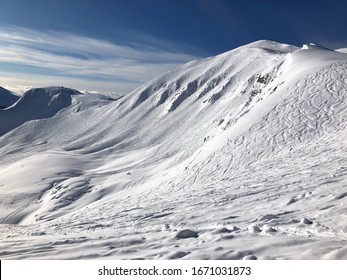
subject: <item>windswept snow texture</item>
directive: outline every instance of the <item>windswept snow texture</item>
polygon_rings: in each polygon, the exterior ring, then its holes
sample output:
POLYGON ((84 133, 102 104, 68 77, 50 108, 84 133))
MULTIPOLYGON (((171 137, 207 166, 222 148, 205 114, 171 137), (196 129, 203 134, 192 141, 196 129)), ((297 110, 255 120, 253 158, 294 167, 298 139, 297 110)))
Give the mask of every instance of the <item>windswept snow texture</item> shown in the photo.
POLYGON ((163 74, 122 98, 115 100, 62 88, 35 89, 28 92, 14 105, 0 112, 0 219, 1 223, 0 256, 4 259, 87 259, 94 258, 129 259, 347 259, 347 54, 308 44, 301 48, 268 41, 259 41, 217 56, 187 63, 177 70, 163 74))

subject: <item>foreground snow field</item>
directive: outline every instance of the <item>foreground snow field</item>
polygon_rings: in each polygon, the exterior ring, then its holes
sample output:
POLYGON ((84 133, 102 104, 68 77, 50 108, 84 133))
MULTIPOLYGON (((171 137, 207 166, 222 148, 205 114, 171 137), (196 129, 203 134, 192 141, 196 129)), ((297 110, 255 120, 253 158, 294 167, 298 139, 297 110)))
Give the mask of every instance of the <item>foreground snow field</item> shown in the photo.
POLYGON ((69 259, 92 258, 141 259, 347 259, 347 54, 311 44, 299 48, 270 41, 258 41, 215 57, 190 62, 176 70, 162 75, 121 98, 113 99, 100 95, 84 94, 65 88, 32 89, 13 105, 0 111, 0 255, 2 259, 69 259))

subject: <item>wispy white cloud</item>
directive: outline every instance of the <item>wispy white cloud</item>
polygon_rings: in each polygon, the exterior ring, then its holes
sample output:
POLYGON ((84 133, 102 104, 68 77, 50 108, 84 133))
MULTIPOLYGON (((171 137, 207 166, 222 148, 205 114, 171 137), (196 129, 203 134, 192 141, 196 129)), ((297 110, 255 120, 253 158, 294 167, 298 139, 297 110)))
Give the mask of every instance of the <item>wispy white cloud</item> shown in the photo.
POLYGON ((158 75, 174 68, 190 60, 199 58, 181 50, 161 48, 159 39, 152 45, 138 45, 134 44, 130 46, 113 43, 109 41, 72 34, 54 31, 41 32, 29 29, 12 27, 0 29, 0 69, 1 75, 0 84, 10 87, 20 87, 45 85, 49 82, 65 82, 64 86, 72 86, 80 90, 121 91, 128 91, 158 75))

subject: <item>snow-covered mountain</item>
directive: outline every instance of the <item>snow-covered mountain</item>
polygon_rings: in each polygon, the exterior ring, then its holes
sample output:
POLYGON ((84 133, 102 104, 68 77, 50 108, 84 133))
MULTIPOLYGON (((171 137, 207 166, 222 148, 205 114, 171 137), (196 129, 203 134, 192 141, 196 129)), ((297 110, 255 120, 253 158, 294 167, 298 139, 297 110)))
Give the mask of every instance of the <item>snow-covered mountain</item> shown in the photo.
POLYGON ((0 111, 0 217, 2 232, 0 247, 3 258, 102 258, 193 259, 231 259, 318 258, 347 259, 346 189, 347 171, 346 141, 347 111, 347 54, 307 43, 302 48, 268 41, 258 41, 217 56, 187 63, 178 69, 164 74, 117 100, 100 95, 84 94, 65 88, 30 89, 15 105, 0 111))
POLYGON ((2 87, 0 87, 0 110, 8 107, 14 104, 19 98, 19 97, 14 94, 6 89, 2 87))
POLYGON ((38 89, 32 89, 26 92, 20 99, 15 106, 9 107, 1 112, 0 125, 0 136, 31 120, 49 118, 55 115, 63 108, 71 105, 71 95, 80 93, 78 91, 62 88, 58 88, 50 87, 52 88, 38 89))

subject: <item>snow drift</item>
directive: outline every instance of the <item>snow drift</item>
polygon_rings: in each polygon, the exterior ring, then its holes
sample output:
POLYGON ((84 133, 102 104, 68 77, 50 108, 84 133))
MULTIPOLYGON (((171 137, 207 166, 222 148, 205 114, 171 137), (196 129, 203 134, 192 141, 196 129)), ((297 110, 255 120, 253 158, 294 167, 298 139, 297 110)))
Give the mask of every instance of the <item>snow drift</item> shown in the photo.
POLYGON ((62 88, 32 89, 14 105, 0 112, 0 218, 3 230, 0 246, 4 258, 136 258, 231 259, 316 258, 347 259, 346 237, 347 233, 345 208, 346 198, 347 162, 345 141, 347 120, 347 55, 308 43, 303 48, 267 41, 258 41, 217 56, 187 63, 178 69, 164 74, 117 100, 62 88))

